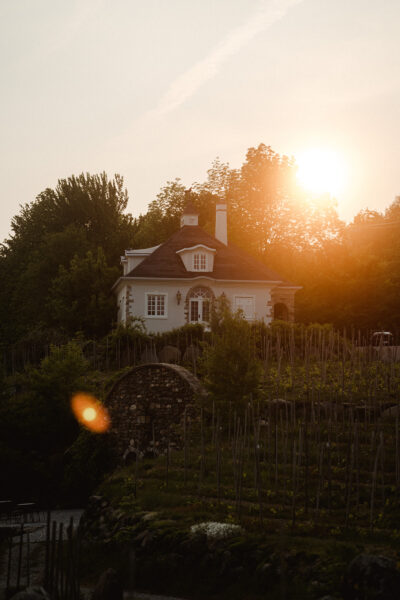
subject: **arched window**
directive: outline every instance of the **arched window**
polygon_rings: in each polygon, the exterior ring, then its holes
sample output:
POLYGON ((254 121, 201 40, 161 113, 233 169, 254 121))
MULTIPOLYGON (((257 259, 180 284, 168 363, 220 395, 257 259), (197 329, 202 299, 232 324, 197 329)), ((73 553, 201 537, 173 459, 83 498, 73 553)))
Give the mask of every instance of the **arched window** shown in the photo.
POLYGON ((274 306, 274 318, 275 320, 279 320, 288 321, 289 319, 289 313, 288 308, 286 304, 279 302, 281 303, 276 303, 274 306))
POLYGON ((214 294, 210 288, 202 286, 196 286, 189 291, 186 299, 188 312, 188 322, 193 323, 208 323, 210 318, 211 304, 214 298, 214 294))

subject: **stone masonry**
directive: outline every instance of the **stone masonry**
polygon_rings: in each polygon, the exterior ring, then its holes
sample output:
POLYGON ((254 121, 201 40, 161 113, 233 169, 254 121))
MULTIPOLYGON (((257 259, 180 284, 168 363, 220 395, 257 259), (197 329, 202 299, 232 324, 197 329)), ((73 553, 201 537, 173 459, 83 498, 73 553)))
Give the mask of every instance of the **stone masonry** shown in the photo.
POLYGON ((178 365, 163 363, 149 363, 131 369, 116 382, 108 394, 105 403, 111 418, 111 428, 110 432, 117 454, 124 460, 135 456, 137 452, 141 454, 159 454, 165 452, 168 445, 172 448, 181 447, 186 413, 186 423, 198 417, 202 399, 206 397, 206 392, 196 377, 186 369, 178 365))

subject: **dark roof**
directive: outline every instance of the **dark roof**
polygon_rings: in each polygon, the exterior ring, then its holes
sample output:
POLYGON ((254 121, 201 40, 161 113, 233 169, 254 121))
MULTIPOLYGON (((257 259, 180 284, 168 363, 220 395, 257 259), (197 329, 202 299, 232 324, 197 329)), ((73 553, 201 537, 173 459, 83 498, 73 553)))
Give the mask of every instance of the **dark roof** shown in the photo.
POLYGON ((227 280, 248 280, 273 281, 278 282, 282 285, 294 285, 284 280, 281 276, 242 250, 232 245, 227 246, 206 232, 200 226, 184 226, 170 237, 167 241, 156 249, 151 255, 146 258, 125 277, 156 278, 168 278, 189 279, 197 276, 208 275, 216 279, 227 280), (214 258, 214 268, 212 272, 199 272, 187 271, 180 256, 176 251, 192 247, 198 244, 202 244, 216 250, 214 258))

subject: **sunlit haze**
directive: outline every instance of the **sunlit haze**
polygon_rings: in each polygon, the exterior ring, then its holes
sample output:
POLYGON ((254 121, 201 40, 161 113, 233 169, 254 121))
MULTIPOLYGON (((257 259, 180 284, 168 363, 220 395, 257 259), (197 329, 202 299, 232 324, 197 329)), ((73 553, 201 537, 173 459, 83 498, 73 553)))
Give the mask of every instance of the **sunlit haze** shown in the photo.
POLYGON ((9 235, 11 218, 19 212, 19 205, 32 201, 43 189, 56 187, 57 180, 84 172, 123 175, 130 199, 128 209, 134 216, 144 212, 166 182, 179 177, 186 186, 205 181, 207 172, 216 156, 236 169, 244 162, 247 149, 263 143, 279 153, 300 158, 307 149, 322 148, 336 152, 341 166, 332 172, 333 162, 322 158, 318 166, 299 165, 304 174, 303 185, 325 188, 337 197, 340 216, 349 221, 361 208, 384 210, 400 192, 400 96, 398 24, 400 20, 399 0, 335 0, 222 0, 184 1, 72 0, 64 3, 51 0, 19 0, 0 4, 1 131, 0 146, 2 177, 0 240, 9 235))
POLYGON ((313 193, 318 194, 328 193, 337 198, 343 197, 343 195, 346 191, 346 186, 348 179, 347 165, 344 158, 334 151, 329 149, 319 148, 310 148, 295 156, 298 167, 297 177, 300 184, 307 190, 313 193))

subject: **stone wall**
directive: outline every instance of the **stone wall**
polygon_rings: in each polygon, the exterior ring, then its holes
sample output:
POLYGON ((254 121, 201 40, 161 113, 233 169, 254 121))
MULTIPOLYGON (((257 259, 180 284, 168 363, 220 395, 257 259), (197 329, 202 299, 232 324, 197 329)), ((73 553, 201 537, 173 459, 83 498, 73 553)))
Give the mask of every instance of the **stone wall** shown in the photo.
POLYGON ((114 384, 105 401, 111 417, 111 428, 110 432, 117 454, 124 459, 135 456, 137 451, 144 454, 157 454, 165 452, 169 444, 171 448, 181 446, 185 419, 187 423, 198 417, 200 402, 206 397, 206 392, 196 377, 181 366, 162 363, 150 363, 133 368, 114 384))

